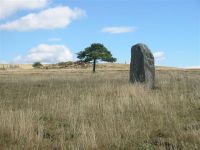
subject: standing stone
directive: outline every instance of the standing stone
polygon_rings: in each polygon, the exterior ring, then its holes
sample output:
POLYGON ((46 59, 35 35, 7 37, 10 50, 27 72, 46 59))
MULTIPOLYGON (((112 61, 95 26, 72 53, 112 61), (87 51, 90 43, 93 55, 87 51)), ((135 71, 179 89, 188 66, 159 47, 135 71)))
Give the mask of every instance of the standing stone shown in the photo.
POLYGON ((130 72, 130 81, 131 83, 138 82, 142 82, 146 83, 148 88, 152 89, 154 88, 155 80, 155 72, 154 57, 150 50, 145 44, 140 44, 140 43, 133 46, 132 45, 131 51, 131 55, 130 72))

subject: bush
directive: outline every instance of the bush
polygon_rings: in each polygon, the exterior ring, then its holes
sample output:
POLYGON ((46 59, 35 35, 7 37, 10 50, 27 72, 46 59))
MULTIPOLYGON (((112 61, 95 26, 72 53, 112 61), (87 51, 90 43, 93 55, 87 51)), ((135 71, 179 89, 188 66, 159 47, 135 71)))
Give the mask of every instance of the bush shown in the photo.
POLYGON ((40 62, 35 62, 32 66, 35 68, 39 68, 43 66, 40 62))
POLYGON ((69 67, 74 65, 74 62, 70 61, 66 61, 68 62, 60 62, 59 61, 58 66, 62 68, 69 67))
POLYGON ((62 67, 66 65, 66 62, 60 62, 59 61, 58 66, 62 66, 62 67))

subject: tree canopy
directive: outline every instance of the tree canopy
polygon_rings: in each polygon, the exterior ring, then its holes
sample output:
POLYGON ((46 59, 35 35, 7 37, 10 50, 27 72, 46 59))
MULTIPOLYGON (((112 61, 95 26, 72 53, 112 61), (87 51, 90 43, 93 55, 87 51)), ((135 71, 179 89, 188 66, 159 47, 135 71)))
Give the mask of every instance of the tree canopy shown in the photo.
POLYGON ((96 61, 98 60, 102 61, 111 62, 115 62, 117 59, 113 57, 112 56, 111 52, 102 44, 98 43, 92 43, 94 44, 90 44, 92 45, 84 49, 84 51, 79 51, 81 52, 77 53, 77 58, 78 58, 83 61, 88 62, 93 61, 93 72, 95 72, 96 61))

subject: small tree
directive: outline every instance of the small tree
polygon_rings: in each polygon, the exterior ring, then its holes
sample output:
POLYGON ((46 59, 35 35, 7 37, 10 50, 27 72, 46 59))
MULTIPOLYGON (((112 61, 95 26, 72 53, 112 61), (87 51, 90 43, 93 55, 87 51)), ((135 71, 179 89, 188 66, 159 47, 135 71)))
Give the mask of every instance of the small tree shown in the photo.
POLYGON ((112 57, 112 56, 111 52, 107 50, 107 48, 102 44, 98 43, 94 43, 89 47, 85 48, 84 51, 80 51, 80 52, 76 54, 78 55, 77 58, 78 58, 82 61, 87 62, 93 61, 93 72, 95 72, 96 65, 96 61, 99 60, 109 62, 116 62, 117 59, 112 57))
POLYGON ((35 64, 34 62, 32 66, 35 68, 39 68, 43 66, 40 62, 35 62, 35 64))

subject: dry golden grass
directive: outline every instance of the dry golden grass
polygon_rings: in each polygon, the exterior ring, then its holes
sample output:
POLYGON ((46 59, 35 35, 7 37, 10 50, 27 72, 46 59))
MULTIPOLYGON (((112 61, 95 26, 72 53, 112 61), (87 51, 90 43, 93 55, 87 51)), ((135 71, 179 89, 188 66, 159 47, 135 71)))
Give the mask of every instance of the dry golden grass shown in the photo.
POLYGON ((32 70, 4 71, 0 71, 0 149, 16 150, 27 149, 37 149, 41 150, 50 149, 58 150, 73 149, 94 149, 99 150, 108 149, 155 150, 153 149, 168 150, 185 150, 200 149, 200 71, 168 70, 158 70, 156 73, 157 77, 156 84, 157 88, 151 92, 142 85, 129 85, 128 80, 128 70, 118 71, 122 69, 105 70, 97 68, 97 73, 92 74, 90 70, 85 69, 81 70, 42 70, 38 69, 32 70))

